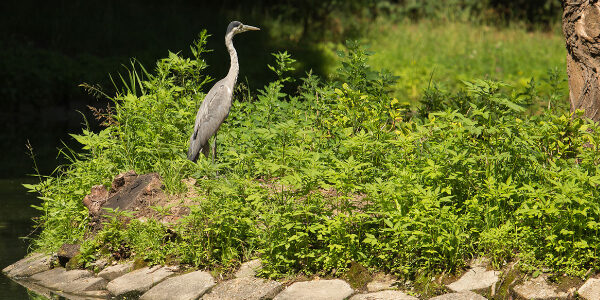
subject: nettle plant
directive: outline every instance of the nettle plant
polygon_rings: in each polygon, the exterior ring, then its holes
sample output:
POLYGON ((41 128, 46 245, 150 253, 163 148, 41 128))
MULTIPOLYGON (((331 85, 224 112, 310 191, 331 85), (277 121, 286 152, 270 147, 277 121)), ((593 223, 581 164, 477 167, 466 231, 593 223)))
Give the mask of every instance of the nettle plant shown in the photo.
MULTIPOLYGON (((108 126, 97 134, 88 130, 74 137, 84 145, 84 153, 71 153, 71 164, 56 171, 55 175, 30 188, 42 194, 42 215, 37 222, 43 229, 34 246, 52 251, 64 242, 83 242, 88 215, 80 200, 94 184, 107 183, 116 173, 134 168, 138 173, 159 171, 169 192, 178 193, 185 189, 180 179, 195 177, 198 202, 181 222, 169 226, 156 222, 134 222, 122 227, 112 223, 93 240, 84 241, 83 264, 105 254, 102 244, 123 248, 151 263, 178 262, 196 266, 229 270, 247 258, 259 256, 264 263, 263 276, 278 277, 294 273, 340 275, 354 262, 375 270, 395 273, 406 278, 459 270, 471 257, 487 256, 496 267, 517 259, 525 272, 548 268, 556 273, 583 276, 599 269, 598 258, 600 224, 598 154, 599 137, 597 124, 567 114, 554 107, 529 114, 545 96, 537 94, 534 81, 521 91, 496 81, 480 80, 466 81, 463 91, 447 92, 432 85, 424 94, 420 109, 414 112, 389 94, 396 79, 387 72, 373 71, 368 64, 369 53, 357 43, 349 43, 347 51, 339 55, 342 62, 337 78, 327 82, 310 73, 303 78, 289 78, 295 62, 286 52, 275 54, 275 80, 255 93, 244 91, 243 101, 234 101, 230 115, 219 131, 219 164, 202 159, 197 164, 185 160, 185 149, 196 108, 203 97, 202 86, 210 79, 202 74, 205 34, 201 34, 189 59, 173 53, 158 62, 153 74, 138 66, 131 69, 106 118, 108 126)), ((557 89, 551 101, 559 98, 557 89)))

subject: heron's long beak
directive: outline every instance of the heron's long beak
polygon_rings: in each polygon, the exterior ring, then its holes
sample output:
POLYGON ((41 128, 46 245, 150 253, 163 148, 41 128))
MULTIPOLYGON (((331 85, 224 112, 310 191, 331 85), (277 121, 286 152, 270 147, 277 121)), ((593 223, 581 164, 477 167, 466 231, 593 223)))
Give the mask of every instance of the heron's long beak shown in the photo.
POLYGON ((260 28, 252 26, 247 25, 243 25, 244 32, 245 31, 251 30, 256 31, 260 30, 260 28))

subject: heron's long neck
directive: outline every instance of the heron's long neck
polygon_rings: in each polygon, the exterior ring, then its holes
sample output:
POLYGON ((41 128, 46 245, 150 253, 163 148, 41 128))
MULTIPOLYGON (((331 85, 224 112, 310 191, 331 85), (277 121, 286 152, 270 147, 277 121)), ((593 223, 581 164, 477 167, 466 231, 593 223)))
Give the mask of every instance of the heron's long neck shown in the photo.
POLYGON ((238 59, 237 53, 233 45, 232 38, 233 40, 233 35, 234 34, 230 33, 226 35, 225 39, 225 43, 227 48, 230 55, 230 68, 226 78, 233 80, 234 85, 235 84, 239 72, 239 68, 238 59))

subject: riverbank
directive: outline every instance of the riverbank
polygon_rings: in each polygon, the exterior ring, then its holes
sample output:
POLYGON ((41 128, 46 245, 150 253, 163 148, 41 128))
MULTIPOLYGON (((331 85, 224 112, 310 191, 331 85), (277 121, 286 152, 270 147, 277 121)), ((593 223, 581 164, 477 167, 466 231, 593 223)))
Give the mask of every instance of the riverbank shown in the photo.
POLYGON ((550 279, 547 273, 531 277, 514 269, 514 263, 499 271, 487 268, 485 259, 474 261, 460 277, 433 277, 428 288, 423 290, 409 289, 404 282, 391 275, 374 276, 365 269, 351 277, 341 278, 298 277, 291 279, 277 281, 255 277, 262 267, 260 260, 245 262, 236 272, 224 277, 217 272, 189 269, 178 266, 141 266, 132 261, 108 265, 98 262, 94 267, 96 272, 81 269, 69 270, 59 266, 52 268, 54 256, 35 253, 1 270, 23 286, 38 294, 49 298, 60 297, 68 299, 110 299, 114 297, 130 299, 203 299, 207 300, 226 299, 257 299, 294 300, 301 299, 322 300, 365 300, 369 299, 386 300, 416 300, 420 299, 441 300, 469 299, 474 300, 497 299, 579 299, 591 300, 600 298, 600 280, 593 278, 585 281, 569 278, 550 279))

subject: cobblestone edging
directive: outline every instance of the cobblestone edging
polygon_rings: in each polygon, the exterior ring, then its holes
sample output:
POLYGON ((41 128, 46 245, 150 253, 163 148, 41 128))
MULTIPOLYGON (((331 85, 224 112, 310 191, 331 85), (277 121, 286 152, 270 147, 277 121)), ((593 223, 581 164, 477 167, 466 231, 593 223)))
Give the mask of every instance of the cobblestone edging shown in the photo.
MULTIPOLYGON (((61 267, 51 269, 51 256, 35 253, 1 270, 6 275, 27 288, 50 299, 57 295, 69 299, 104 299, 119 298, 151 300, 168 299, 234 299, 317 300, 321 299, 382 300, 413 300, 420 299, 398 290, 394 290, 390 280, 368 283, 368 293, 357 292, 345 280, 337 279, 296 282, 286 287, 280 282, 255 277, 256 270, 260 268, 260 261, 256 260, 243 264, 233 279, 217 283, 210 273, 203 271, 181 273, 177 267, 162 266, 146 267, 134 271, 131 263, 112 265, 95 274, 88 270, 67 270, 61 267)), ((431 298, 437 300, 475 300, 493 298, 498 285, 500 272, 486 269, 480 266, 474 266, 455 281, 445 286, 449 293, 431 298)), ((585 300, 600 299, 600 279, 591 278, 577 289, 573 288, 567 292, 560 292, 546 280, 544 275, 510 287, 512 297, 526 299, 569 299, 577 296, 585 300)))

